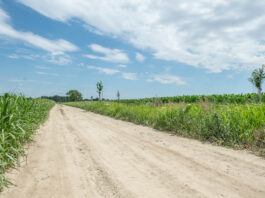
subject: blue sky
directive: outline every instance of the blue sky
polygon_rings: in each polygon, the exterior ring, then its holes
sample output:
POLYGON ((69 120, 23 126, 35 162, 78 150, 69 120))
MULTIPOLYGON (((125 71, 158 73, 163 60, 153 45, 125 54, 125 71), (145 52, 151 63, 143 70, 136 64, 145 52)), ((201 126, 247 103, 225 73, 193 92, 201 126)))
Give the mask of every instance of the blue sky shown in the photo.
POLYGON ((27 96, 38 97, 44 95, 64 95, 70 89, 77 89, 87 98, 96 97, 96 82, 102 79, 104 86, 103 98, 115 98, 118 89, 121 94, 121 98, 133 98, 195 94, 213 94, 257 92, 247 80, 252 70, 265 63, 265 15, 264 11, 265 1, 249 1, 225 0, 221 1, 197 0, 178 1, 172 0, 164 1, 136 0, 132 1, 118 0, 87 1, 83 0, 16 0, 0 0, 0 93, 7 92, 22 92, 27 96))

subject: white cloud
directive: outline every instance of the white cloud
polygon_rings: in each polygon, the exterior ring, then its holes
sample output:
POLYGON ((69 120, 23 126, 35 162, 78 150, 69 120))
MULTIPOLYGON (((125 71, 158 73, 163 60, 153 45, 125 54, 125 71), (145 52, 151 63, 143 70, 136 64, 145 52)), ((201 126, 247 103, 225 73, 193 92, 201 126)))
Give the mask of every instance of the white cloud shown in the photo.
MULTIPOLYGON (((86 67, 89 69, 96 70, 100 72, 104 73, 108 75, 113 75, 121 72, 121 71, 114 69, 107 68, 103 67, 89 66, 86 67)), ((130 80, 138 80, 137 75, 136 73, 130 73, 122 72, 121 74, 122 78, 130 80)))
POLYGON ((87 66, 88 69, 96 70, 104 73, 109 75, 113 75, 120 72, 119 70, 112 69, 100 67, 92 66, 87 66))
POLYGON ((234 75, 232 74, 230 74, 226 76, 227 78, 232 79, 234 78, 234 75))
POLYGON ((36 82, 34 80, 24 79, 19 79, 11 78, 13 79, 8 79, 9 82, 21 83, 24 82, 36 82))
POLYGON ((18 55, 14 54, 7 56, 12 59, 18 59, 20 57, 18 55))
POLYGON ((60 76, 58 74, 54 73, 50 73, 38 71, 37 73, 36 71, 36 74, 41 75, 56 76, 60 76))
POLYGON ((48 62, 49 62, 59 65, 66 65, 72 62, 72 60, 70 56, 66 54, 62 54, 64 55, 55 55, 57 56, 52 55, 49 57, 47 57, 48 62))
POLYGON ((40 57, 39 55, 33 54, 28 55, 24 55, 18 54, 20 55, 16 54, 12 54, 8 56, 9 58, 14 59, 25 58, 23 59, 33 60, 40 57))
POLYGON ((92 59, 96 59, 113 62, 129 62, 129 58, 128 55, 121 50, 117 49, 112 49, 106 48, 100 45, 96 44, 91 44, 90 47, 92 51, 103 54, 105 56, 100 56, 88 54, 84 55, 86 57, 92 59))
POLYGON ((138 80, 137 75, 136 73, 122 73, 122 77, 125 79, 132 80, 138 80))
POLYGON ((47 70, 52 69, 50 67, 42 66, 35 66, 35 68, 43 70, 47 70))
POLYGON ((9 81, 7 82, 18 83, 22 85, 22 83, 32 83, 36 84, 36 83, 40 84, 44 84, 48 85, 55 84, 49 81, 42 81, 27 79, 20 79, 12 78, 7 80, 9 81))
POLYGON ((143 62, 145 59, 145 57, 141 54, 137 52, 136 55, 136 60, 140 62, 143 62))
POLYGON ((120 64, 118 65, 116 66, 122 68, 127 68, 127 65, 120 64))
MULTIPOLYGON (((51 1, 45 0, 18 0, 23 4, 28 6, 49 18, 63 22, 67 22, 77 18, 81 20, 95 32, 121 38, 133 44, 137 48, 150 50, 156 58, 167 60, 180 62, 191 65, 195 67, 205 68, 212 72, 219 72, 224 70, 237 69, 247 69, 251 66, 256 66, 265 62, 265 28, 264 24, 265 18, 265 11, 264 13, 265 1, 260 0, 258 1, 245 0, 241 1, 235 0, 187 0, 183 1, 169 0, 165 1, 159 0, 155 1, 147 0, 123 1, 109 0, 69 0, 65 1, 61 0, 55 0, 51 1)), ((89 58, 97 58, 92 56, 89 58)))
POLYGON ((180 85, 184 85, 187 83, 179 77, 174 75, 166 74, 154 74, 153 76, 152 74, 152 78, 147 80, 149 82, 158 82, 164 84, 175 84, 173 83, 180 85))
POLYGON ((54 55, 64 54, 65 52, 69 52, 76 51, 78 48, 74 45, 71 43, 65 40, 61 39, 54 40, 50 40, 35 34, 31 32, 24 32, 16 30, 8 23, 10 19, 10 18, 0 7, 0 36, 5 36, 5 37, 14 39, 21 40, 35 47, 42 49, 51 53, 54 55))

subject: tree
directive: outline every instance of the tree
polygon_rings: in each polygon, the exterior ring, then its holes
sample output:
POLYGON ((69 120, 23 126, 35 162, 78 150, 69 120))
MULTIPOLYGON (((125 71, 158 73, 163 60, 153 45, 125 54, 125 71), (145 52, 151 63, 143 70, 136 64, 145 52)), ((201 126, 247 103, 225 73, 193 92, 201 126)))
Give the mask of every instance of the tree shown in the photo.
POLYGON ((117 94, 118 103, 120 100, 120 93, 118 89, 117 94))
POLYGON ((84 98, 82 98, 82 94, 77 90, 69 90, 66 94, 69 98, 70 101, 80 101, 84 98))
POLYGON ((262 84, 265 78, 265 65, 262 65, 262 67, 258 69, 255 69, 252 73, 250 78, 248 79, 258 90, 259 101, 261 102, 262 100, 262 84))
POLYGON ((98 81, 96 85, 97 87, 97 92, 99 95, 99 101, 101 101, 101 97, 103 88, 103 84, 101 80, 99 83, 98 81))

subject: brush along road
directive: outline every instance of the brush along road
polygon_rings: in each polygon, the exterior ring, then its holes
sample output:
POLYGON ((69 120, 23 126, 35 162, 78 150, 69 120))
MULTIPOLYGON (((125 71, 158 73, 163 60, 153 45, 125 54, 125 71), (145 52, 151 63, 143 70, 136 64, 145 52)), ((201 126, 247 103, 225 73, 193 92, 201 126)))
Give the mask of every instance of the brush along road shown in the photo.
POLYGON ((145 127, 103 116, 72 107, 57 105, 51 111, 49 119, 41 128, 35 138, 36 142, 31 145, 28 151, 27 163, 22 163, 21 167, 9 171, 6 176, 16 185, 4 190, 0 197, 7 198, 78 198, 89 197, 93 198, 122 197, 156 198, 187 197, 210 197, 228 197, 265 198, 265 160, 250 154, 245 151, 236 151, 201 143, 197 141, 178 137, 165 132, 161 132, 145 127))

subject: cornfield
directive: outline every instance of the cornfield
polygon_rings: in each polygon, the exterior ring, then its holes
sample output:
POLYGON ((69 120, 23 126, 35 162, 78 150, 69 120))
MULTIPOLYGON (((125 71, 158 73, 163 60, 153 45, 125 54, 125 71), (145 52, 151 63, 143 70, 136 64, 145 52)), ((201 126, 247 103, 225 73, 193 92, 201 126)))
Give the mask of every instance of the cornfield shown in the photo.
MULTIPOLYGON (((167 97, 153 98, 133 99, 126 99, 120 100, 121 103, 130 104, 142 104, 151 103, 159 101, 164 104, 169 103, 191 103, 208 102, 218 104, 230 104, 228 103, 236 104, 257 103, 259 102, 259 99, 258 94, 253 93, 250 93, 246 94, 233 94, 213 95, 187 95, 181 96, 167 97)), ((265 102, 265 94, 263 94, 262 97, 262 101, 265 102)))
POLYGON ((24 144, 32 141, 32 136, 34 132, 39 126, 47 117, 49 111, 54 104, 55 103, 51 101, 46 99, 28 99, 22 96, 18 96, 9 94, 4 94, 6 95, 0 96, 0 192, 6 185, 7 187, 10 183, 3 175, 6 169, 14 166, 19 163, 18 158, 20 156, 24 156, 25 154, 23 147, 24 144))

